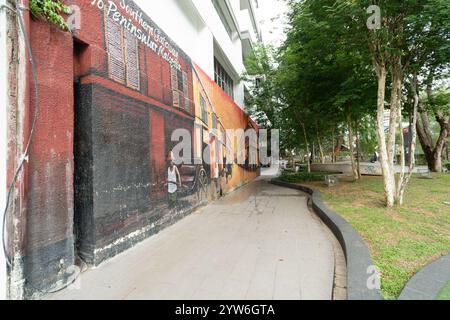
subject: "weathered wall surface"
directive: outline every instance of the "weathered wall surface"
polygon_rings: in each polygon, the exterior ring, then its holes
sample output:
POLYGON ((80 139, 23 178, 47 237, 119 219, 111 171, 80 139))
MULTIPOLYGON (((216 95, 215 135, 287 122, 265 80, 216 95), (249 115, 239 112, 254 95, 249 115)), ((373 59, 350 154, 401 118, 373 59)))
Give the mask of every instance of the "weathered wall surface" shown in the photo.
MULTIPOLYGON (((198 183, 203 168, 208 168, 207 164, 192 167, 184 164, 179 168, 182 173, 183 185, 179 190, 175 207, 169 206, 166 180, 168 155, 176 143, 171 141, 172 130, 186 128, 195 138, 196 106, 193 66, 191 60, 144 14, 132 16, 140 10, 130 0, 128 9, 120 9, 120 2, 116 0, 117 11, 100 10, 96 1, 67 1, 81 7, 81 26, 72 36, 40 21, 30 21, 31 42, 38 75, 40 112, 30 155, 29 175, 26 182, 27 196, 27 222, 23 249, 24 275, 29 296, 45 293, 57 283, 62 284, 67 280, 69 270, 77 255, 93 266, 127 249, 192 211, 197 205, 215 197, 221 187, 224 194, 258 176, 257 170, 233 165, 233 177, 215 183, 214 167, 209 167, 206 187, 198 183), (149 31, 137 34, 139 28, 149 31)), ((208 85, 215 111, 224 129, 247 128, 250 120, 204 73, 201 80, 208 85)), ((35 93, 30 84, 30 97, 35 93)))
MULTIPOLYGON (((27 196, 27 209, 25 235, 23 248, 26 283, 31 291, 39 290, 43 291, 61 279, 64 271, 74 263, 74 245, 72 228, 74 211, 73 202, 73 138, 74 134, 73 103, 73 59, 72 38, 70 34, 57 31, 44 23, 32 21, 30 29, 33 55, 38 76, 39 100, 39 113, 29 157, 27 196)), ((30 122, 34 115, 34 83, 30 83, 30 122)))

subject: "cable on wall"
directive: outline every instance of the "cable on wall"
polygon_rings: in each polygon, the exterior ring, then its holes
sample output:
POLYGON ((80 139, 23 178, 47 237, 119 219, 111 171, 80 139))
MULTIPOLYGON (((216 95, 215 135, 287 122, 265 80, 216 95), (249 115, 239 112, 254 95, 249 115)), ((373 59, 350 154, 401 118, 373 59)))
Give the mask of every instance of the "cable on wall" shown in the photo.
MULTIPOLYGON (((8 267, 12 269, 12 262, 6 244, 6 222, 7 220, 9 207, 11 203, 11 197, 14 190, 14 187, 25 164, 25 163, 29 161, 29 150, 32 143, 37 124, 39 113, 39 91, 37 74, 30 43, 25 27, 21 11, 28 9, 21 6, 17 0, 15 6, 15 10, 7 6, 2 6, 7 8, 16 14, 17 21, 21 32, 24 38, 25 43, 34 83, 34 93, 35 97, 34 114, 29 136, 26 146, 17 168, 8 189, 5 209, 3 215, 2 243, 8 267)), ((45 294, 55 293, 63 290, 76 281, 81 273, 75 272, 71 280, 66 284, 57 289, 49 291, 44 291, 37 288, 30 281, 25 278, 25 282, 31 286, 36 291, 45 294)))
POLYGON ((16 9, 15 11, 19 27, 24 37, 25 42, 30 64, 31 64, 31 70, 33 75, 35 94, 35 108, 34 117, 31 128, 27 144, 14 175, 12 181, 9 186, 7 194, 6 204, 3 216, 2 242, 7 264, 11 269, 12 265, 11 258, 7 249, 5 235, 6 237, 6 224, 11 197, 16 183, 22 170, 24 165, 29 159, 29 149, 31 145, 33 138, 38 118, 39 110, 39 92, 37 79, 37 75, 31 49, 31 47, 26 30, 25 29, 23 20, 21 12, 23 9, 20 5, 18 1, 16 1, 16 9))

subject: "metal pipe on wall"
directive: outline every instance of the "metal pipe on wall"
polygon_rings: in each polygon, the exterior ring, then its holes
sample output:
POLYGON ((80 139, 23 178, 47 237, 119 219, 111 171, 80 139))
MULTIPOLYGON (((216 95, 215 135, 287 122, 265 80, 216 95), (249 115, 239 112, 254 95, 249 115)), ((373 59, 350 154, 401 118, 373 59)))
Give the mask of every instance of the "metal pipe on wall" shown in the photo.
MULTIPOLYGON (((7 42, 7 9, 7 0, 0 0, 0 84, 0 105, 2 109, 0 111, 0 208, 1 216, 3 213, 6 205, 7 185, 7 117, 8 95, 8 71, 7 42)), ((7 269, 5 253, 4 254, 3 248, 0 253, 0 300, 5 300, 7 295, 7 269)), ((4 230, 3 225, 3 216, 0 219, 0 230, 4 230)))

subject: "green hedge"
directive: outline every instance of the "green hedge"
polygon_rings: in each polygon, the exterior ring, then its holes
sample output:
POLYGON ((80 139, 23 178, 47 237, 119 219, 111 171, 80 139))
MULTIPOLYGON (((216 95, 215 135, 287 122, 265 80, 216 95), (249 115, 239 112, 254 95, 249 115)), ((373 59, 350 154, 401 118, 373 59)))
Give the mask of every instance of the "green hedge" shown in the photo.
POLYGON ((326 176, 328 175, 332 175, 334 173, 326 172, 310 172, 312 173, 304 172, 300 172, 296 173, 285 171, 284 171, 281 176, 280 178, 282 181, 290 183, 305 182, 324 181, 326 176))
POLYGON ((444 164, 444 166, 447 170, 448 171, 450 172, 450 161, 446 161, 444 164))

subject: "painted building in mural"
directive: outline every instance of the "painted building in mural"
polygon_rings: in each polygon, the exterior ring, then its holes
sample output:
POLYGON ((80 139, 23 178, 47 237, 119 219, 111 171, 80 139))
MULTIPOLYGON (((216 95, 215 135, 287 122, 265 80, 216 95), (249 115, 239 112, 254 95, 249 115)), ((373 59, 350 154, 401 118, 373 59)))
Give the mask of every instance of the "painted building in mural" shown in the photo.
MULTIPOLYGON (((79 257, 89 265, 95 266, 133 246, 190 213, 194 209, 255 179, 259 174, 259 168, 248 161, 244 164, 222 161, 228 152, 236 160, 240 153, 257 150, 257 145, 247 142, 243 151, 235 138, 230 146, 225 143, 229 129, 258 129, 256 124, 242 111, 245 88, 239 80, 243 56, 249 53, 248 35, 239 27, 235 13, 254 11, 253 1, 208 1, 207 7, 198 1, 164 1, 168 7, 154 1, 138 1, 142 8, 131 1, 78 0, 66 2, 80 7, 81 23, 73 34, 61 31, 44 22, 26 18, 38 79, 40 112, 30 151, 30 160, 24 171, 24 184, 17 193, 12 210, 20 210, 23 220, 19 232, 13 230, 11 218, 7 228, 14 236, 8 237, 9 256, 14 256, 10 286, 17 292, 23 291, 25 297, 43 294, 67 281, 71 269, 79 257), (158 12, 175 12, 171 6, 178 6, 178 15, 195 10, 197 15, 187 17, 197 21, 197 31, 209 40, 203 47, 210 57, 204 61, 198 48, 185 43, 180 47, 171 35, 183 39, 184 25, 172 22, 178 28, 177 33, 166 34, 152 19, 162 19, 158 12), (174 170, 171 164, 179 156, 172 152, 178 141, 172 141, 173 131, 180 128, 190 133, 192 162, 178 164, 174 170), (215 19, 221 22, 216 31, 199 25, 213 24, 215 19), (238 11, 228 10, 238 5, 238 11), (191 53, 201 60, 191 59, 191 53)), ((28 74, 26 102, 30 111, 27 122, 33 117, 34 93, 31 77, 28 74)), ((14 171, 16 150, 9 150, 8 179, 14 171)), ((17 136, 12 123, 9 133, 10 142, 17 136)), ((249 25, 257 36, 258 30, 254 21, 249 25)))

